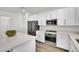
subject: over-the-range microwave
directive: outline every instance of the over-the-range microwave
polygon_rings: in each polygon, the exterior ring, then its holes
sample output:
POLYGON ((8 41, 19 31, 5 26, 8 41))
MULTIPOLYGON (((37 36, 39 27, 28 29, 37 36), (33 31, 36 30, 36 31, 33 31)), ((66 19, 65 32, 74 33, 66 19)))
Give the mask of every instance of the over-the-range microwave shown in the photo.
POLYGON ((52 19, 50 20, 46 20, 46 25, 57 25, 57 19, 52 19))

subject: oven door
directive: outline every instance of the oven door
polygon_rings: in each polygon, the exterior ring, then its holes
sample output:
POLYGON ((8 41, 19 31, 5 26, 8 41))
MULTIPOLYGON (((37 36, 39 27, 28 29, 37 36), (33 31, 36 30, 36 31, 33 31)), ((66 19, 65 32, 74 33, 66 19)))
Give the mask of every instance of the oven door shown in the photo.
POLYGON ((47 41, 56 43, 56 34, 50 34, 46 33, 45 36, 45 40, 47 41))

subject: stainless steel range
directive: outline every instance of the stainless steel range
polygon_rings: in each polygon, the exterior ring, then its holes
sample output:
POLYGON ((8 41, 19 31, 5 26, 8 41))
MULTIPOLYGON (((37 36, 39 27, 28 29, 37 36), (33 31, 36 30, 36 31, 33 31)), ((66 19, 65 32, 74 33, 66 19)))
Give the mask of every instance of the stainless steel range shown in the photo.
POLYGON ((54 44, 55 43, 56 45, 56 34, 52 34, 52 33, 56 33, 56 31, 48 30, 46 30, 45 36, 45 40, 47 44, 54 44))

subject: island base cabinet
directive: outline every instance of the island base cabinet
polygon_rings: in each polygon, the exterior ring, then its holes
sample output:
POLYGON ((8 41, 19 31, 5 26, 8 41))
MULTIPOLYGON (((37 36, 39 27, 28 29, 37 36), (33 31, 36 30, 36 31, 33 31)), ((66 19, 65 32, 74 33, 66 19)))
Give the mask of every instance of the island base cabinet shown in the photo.
POLYGON ((36 45, 35 40, 31 40, 33 41, 29 41, 24 43, 20 45, 15 47, 14 49, 13 47, 13 52, 35 52, 36 48, 36 47, 35 43, 36 45))

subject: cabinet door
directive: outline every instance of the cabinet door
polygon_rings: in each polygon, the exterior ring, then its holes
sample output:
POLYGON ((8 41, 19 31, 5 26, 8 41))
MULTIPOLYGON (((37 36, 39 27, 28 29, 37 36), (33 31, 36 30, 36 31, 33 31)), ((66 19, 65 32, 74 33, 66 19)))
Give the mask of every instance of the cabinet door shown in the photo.
POLYGON ((46 25, 46 20, 44 19, 39 19, 38 24, 39 25, 46 25))
POLYGON ((51 15, 50 15, 52 19, 57 19, 58 15, 58 10, 51 12, 51 15))
POLYGON ((63 9, 59 9, 58 12, 58 25, 75 25, 75 8, 61 8, 63 9))
POLYGON ((57 47, 62 48, 68 50, 69 50, 69 45, 68 36, 66 35, 61 34, 59 35, 58 33, 57 38, 57 47))
POLYGON ((79 25, 79 7, 76 7, 75 10, 75 25, 79 25))
POLYGON ((64 9, 60 9, 56 11, 59 12, 57 14, 58 23, 57 21, 58 25, 64 25, 65 24, 64 19, 65 21, 64 9))
POLYGON ((42 15, 38 15, 38 25, 46 25, 46 15, 40 14, 42 15))
POLYGON ((64 12, 65 20, 64 18, 65 25, 75 25, 75 8, 66 8, 65 7, 64 12))
POLYGON ((76 47, 72 41, 70 41, 70 45, 69 45, 70 47, 69 51, 72 52, 78 52, 77 48, 76 47))
POLYGON ((48 12, 50 13, 46 13, 42 14, 38 17, 38 22, 39 20, 38 24, 41 25, 46 25, 46 20, 51 20, 52 18, 52 13, 48 12))
POLYGON ((41 42, 45 42, 45 33, 40 31, 36 31, 36 40, 37 40, 41 42))

